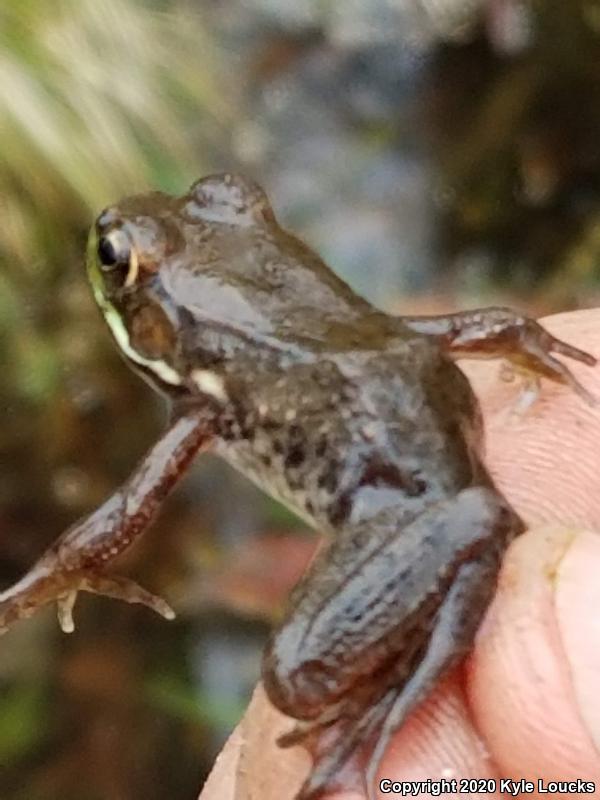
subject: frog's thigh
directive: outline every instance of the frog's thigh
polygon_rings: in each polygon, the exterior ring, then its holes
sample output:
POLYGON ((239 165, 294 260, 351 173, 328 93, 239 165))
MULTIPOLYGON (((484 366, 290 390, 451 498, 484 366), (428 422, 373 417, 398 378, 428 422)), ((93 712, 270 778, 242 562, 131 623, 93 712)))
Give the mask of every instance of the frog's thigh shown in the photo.
MULTIPOLYGON (((376 518, 366 522, 352 536, 342 534, 314 564, 296 593, 294 606, 267 648, 263 671, 265 686, 272 701, 286 713, 299 719, 317 720, 342 701, 350 699, 371 675, 383 669, 396 686, 405 686, 393 713, 398 724, 445 670, 469 648, 482 615, 492 595, 502 552, 520 522, 494 490, 472 486, 452 498, 433 506, 399 531, 389 527, 389 514, 384 529, 376 518), (424 653, 422 660, 415 665, 415 654, 424 653)), ((366 703, 376 701, 373 692, 366 703)), ((390 684, 380 686, 382 694, 390 684)))

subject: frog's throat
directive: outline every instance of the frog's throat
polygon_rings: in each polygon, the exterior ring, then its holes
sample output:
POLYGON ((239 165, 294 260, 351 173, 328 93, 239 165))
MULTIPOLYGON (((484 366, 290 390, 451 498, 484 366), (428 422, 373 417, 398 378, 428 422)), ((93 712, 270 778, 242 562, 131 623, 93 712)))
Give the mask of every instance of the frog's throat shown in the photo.
POLYGON ((96 237, 92 235, 88 244, 87 263, 88 276, 92 287, 95 299, 118 345, 126 356, 134 362, 153 372, 161 381, 173 385, 180 385, 182 380, 176 371, 164 361, 145 358, 132 347, 127 329, 118 311, 105 295, 102 276, 96 259, 96 237))

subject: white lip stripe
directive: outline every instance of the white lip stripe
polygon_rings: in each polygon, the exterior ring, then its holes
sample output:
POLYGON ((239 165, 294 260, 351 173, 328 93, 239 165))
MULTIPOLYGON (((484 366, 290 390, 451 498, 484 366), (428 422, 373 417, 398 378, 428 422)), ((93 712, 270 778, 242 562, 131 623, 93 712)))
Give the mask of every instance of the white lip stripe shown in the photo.
POLYGON ((95 298, 108 324, 117 343, 126 356, 136 363, 146 368, 155 374, 162 381, 172 385, 181 385, 182 381, 177 372, 164 361, 144 358, 131 346, 128 332, 118 312, 105 296, 102 287, 102 279, 95 264, 91 260, 88 270, 95 298))
POLYGON ((194 369, 191 374, 192 379, 201 392, 209 395, 222 402, 227 402, 227 394, 224 387, 224 380, 217 374, 209 370, 201 369, 194 369))

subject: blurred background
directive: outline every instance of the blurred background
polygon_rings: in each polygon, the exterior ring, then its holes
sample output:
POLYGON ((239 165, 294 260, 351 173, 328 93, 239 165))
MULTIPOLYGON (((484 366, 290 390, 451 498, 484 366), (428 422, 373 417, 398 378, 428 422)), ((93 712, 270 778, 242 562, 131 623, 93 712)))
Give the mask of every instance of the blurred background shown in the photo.
MULTIPOLYGON (((600 236, 600 3, 594 0, 559 3, 518 0, 195 0, 23 0, 0 4, 0 583, 12 583, 68 524, 97 506, 126 477, 142 453, 155 441, 166 420, 162 402, 128 370, 117 354, 86 286, 82 257, 88 227, 103 205, 149 187, 179 192, 207 171, 240 170, 264 184, 283 223, 302 235, 356 288, 390 311, 417 313, 503 302, 537 314, 598 303, 600 236)), ((167 597, 180 613, 169 625, 143 609, 85 595, 77 602, 75 635, 61 635, 51 610, 21 625, 0 640, 0 800, 181 800, 194 798, 219 747, 240 716, 256 678, 265 637, 314 547, 315 535, 224 466, 205 458, 182 484, 149 535, 118 566, 167 597)))

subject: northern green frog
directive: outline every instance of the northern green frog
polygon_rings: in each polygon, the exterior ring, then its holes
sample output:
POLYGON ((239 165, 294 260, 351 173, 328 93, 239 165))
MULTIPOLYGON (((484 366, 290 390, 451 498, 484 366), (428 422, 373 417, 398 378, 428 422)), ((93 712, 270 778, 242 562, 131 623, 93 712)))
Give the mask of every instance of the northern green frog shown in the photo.
POLYGON ((553 337, 535 321, 502 307, 437 317, 394 317, 377 310, 357 295, 304 244, 279 226, 262 188, 240 177, 228 174, 201 178, 182 198, 155 193, 131 197, 103 211, 91 232, 86 261, 97 303, 129 363, 172 402, 172 424, 125 483, 102 507, 64 533, 22 580, 0 597, 0 625, 6 628, 50 601, 57 601, 62 628, 73 629, 71 610, 78 591, 85 590, 145 604, 168 617, 173 615, 166 603, 128 580, 107 574, 107 565, 146 529, 161 503, 198 451, 211 448, 326 535, 328 540, 293 593, 287 614, 267 646, 263 664, 263 684, 272 703, 298 722, 280 744, 306 743, 315 756, 313 769, 298 797, 313 800, 326 792, 360 744, 368 750, 367 787, 371 793, 378 764, 391 735, 444 674, 468 651, 493 592, 503 553, 523 524, 492 483, 481 457, 482 429, 478 405, 467 380, 452 360, 461 356, 505 358, 531 379, 550 378, 588 395, 555 353, 594 365, 595 358, 553 337))

